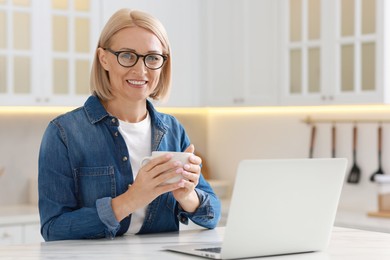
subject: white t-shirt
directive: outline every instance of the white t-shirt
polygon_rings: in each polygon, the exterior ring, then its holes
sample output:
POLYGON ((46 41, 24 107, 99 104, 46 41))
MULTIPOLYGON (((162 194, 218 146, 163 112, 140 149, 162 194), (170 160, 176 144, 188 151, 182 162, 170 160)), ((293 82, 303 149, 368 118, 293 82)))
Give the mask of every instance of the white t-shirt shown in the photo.
MULTIPOLYGON (((141 167, 140 165, 143 158, 151 155, 151 120, 148 112, 146 117, 143 121, 136 123, 130 123, 119 120, 119 131, 124 139, 126 143, 129 154, 132 169, 133 173, 133 178, 136 179, 138 172, 141 167)), ((132 234, 138 233, 142 225, 145 218, 146 211, 146 207, 139 209, 132 213, 130 226, 127 233, 132 234)))

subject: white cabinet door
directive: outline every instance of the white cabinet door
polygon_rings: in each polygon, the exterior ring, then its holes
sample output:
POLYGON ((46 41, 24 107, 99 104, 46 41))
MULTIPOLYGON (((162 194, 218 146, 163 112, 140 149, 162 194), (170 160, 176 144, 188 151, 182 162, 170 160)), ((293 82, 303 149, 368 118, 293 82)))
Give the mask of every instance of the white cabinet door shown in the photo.
POLYGON ((10 226, 0 226, 0 245, 19 244, 23 242, 23 229, 21 225, 12 225, 10 226))
POLYGON ((316 105, 321 104, 382 103, 388 101, 384 72, 385 66, 385 40, 384 36, 385 20, 385 14, 389 4, 382 0, 289 0, 281 2, 282 40, 282 61, 281 66, 283 78, 281 83, 282 89, 281 98, 282 104, 287 105, 295 104, 299 105, 312 104, 316 105))
POLYGON ((65 106, 82 105, 89 93, 89 77, 93 52, 96 47, 99 22, 99 1, 53 1, 45 0, 15 1, 8 0, 0 2, 0 105, 61 105, 65 106))
MULTIPOLYGON (((40 26, 40 31, 43 35, 33 38, 42 42, 43 38, 46 42, 45 46, 41 43, 39 55, 42 57, 40 73, 40 85, 42 90, 40 98, 36 99, 39 105, 58 105, 79 106, 83 104, 90 93, 90 72, 98 38, 100 16, 99 11, 99 1, 51 1, 44 2, 40 18, 37 22, 40 26)), ((35 85, 39 86, 38 81, 35 85)), ((35 13, 39 13, 37 9, 35 13)))
POLYGON ((276 6, 274 1, 256 1, 252 0, 236 1, 217 0, 207 2, 204 9, 207 22, 204 27, 207 35, 204 58, 206 79, 205 83, 206 105, 211 106, 231 106, 275 104, 277 91, 275 78, 276 60, 275 54, 276 46, 276 6))
POLYGON ((337 15, 335 30, 336 34, 336 43, 334 52, 336 59, 334 69, 335 79, 334 90, 335 102, 342 103, 382 103, 387 101, 383 94, 385 87, 383 80, 384 58, 384 28, 384 19, 385 13, 383 7, 385 3, 381 0, 338 0, 334 6, 337 15))
POLYGON ((27 223, 29 224, 8 225, 0 226, 0 245, 18 244, 29 243, 35 243, 44 242, 44 241, 40 233, 40 223, 27 223))

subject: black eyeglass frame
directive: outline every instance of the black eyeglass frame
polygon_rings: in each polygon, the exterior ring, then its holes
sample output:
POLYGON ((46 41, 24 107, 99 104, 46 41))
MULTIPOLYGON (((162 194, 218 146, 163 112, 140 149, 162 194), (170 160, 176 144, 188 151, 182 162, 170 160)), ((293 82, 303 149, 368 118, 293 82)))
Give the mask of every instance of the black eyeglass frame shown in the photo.
POLYGON ((113 54, 117 57, 117 62, 122 66, 128 68, 135 66, 138 62, 139 58, 141 57, 143 58, 143 62, 144 64, 148 69, 155 70, 159 69, 163 67, 165 63, 168 58, 166 55, 158 54, 154 53, 143 55, 137 54, 136 52, 132 51, 115 51, 110 48, 102 48, 107 51, 108 51, 113 54), (134 64, 130 66, 126 66, 120 63, 119 59, 119 55, 122 53, 126 53, 125 52, 134 54, 137 58, 134 64), (162 57, 163 59, 163 61, 160 67, 156 68, 151 68, 146 64, 145 57, 149 56, 153 56, 151 55, 156 55, 162 57))

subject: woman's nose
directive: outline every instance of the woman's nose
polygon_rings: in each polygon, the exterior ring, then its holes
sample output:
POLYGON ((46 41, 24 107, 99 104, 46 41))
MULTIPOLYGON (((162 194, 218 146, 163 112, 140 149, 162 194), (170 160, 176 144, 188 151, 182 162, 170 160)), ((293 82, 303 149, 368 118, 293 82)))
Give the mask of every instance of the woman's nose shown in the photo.
POLYGON ((143 57, 140 57, 136 63, 136 64, 131 67, 132 70, 133 68, 133 71, 144 73, 146 73, 147 69, 147 68, 144 63, 143 57))

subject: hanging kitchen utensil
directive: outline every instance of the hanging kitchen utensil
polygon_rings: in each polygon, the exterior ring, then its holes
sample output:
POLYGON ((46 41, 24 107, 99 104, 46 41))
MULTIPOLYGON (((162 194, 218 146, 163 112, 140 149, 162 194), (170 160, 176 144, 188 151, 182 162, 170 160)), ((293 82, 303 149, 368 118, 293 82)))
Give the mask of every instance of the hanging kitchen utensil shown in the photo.
POLYGON ((335 158, 336 156, 336 127, 333 123, 332 130, 332 147, 331 145, 332 152, 331 150, 332 154, 332 158, 335 158))
POLYGON ((312 125, 311 132, 310 143, 309 154, 309 158, 313 158, 314 148, 315 139, 316 133, 316 126, 314 125, 312 125))
POLYGON ((360 169, 357 164, 356 160, 356 156, 357 138, 357 126, 355 125, 353 129, 353 164, 349 174, 347 180, 348 183, 355 184, 359 182, 360 178, 360 169))
POLYGON ((378 163, 379 167, 378 170, 371 175, 370 179, 372 182, 375 181, 375 176, 380 174, 384 174, 383 170, 382 169, 382 127, 383 126, 379 125, 378 130, 378 151, 377 149, 378 153, 378 163))

